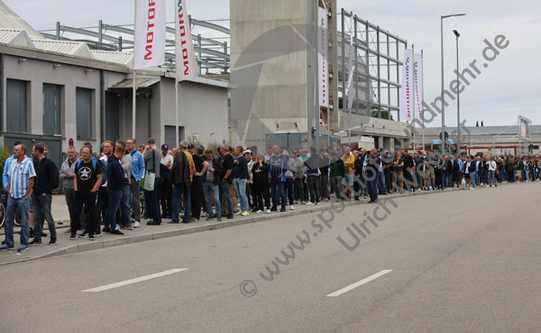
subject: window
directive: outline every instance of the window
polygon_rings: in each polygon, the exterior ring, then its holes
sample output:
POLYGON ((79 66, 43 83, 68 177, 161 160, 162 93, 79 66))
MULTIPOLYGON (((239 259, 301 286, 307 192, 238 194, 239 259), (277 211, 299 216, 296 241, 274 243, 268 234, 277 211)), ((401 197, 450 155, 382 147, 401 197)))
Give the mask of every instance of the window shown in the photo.
MULTIPOLYGON (((170 149, 179 147, 178 146, 178 142, 176 142, 175 126, 165 126, 165 138, 164 143, 168 144, 170 149)), ((184 127, 180 127, 178 128, 179 132, 179 142, 183 140, 185 140, 184 133, 184 127)))
POLYGON ((7 97, 7 122, 6 131, 13 133, 22 133, 27 132, 27 82, 18 80, 7 79, 7 89, 6 93, 7 97))
POLYGON ((61 100, 60 102, 61 94, 61 86, 48 84, 43 84, 43 135, 47 135, 51 136, 57 134, 57 135, 61 134, 61 100))
POLYGON ((88 139, 93 139, 92 126, 92 90, 88 89, 78 88, 76 90, 76 123, 77 137, 79 140, 88 139))

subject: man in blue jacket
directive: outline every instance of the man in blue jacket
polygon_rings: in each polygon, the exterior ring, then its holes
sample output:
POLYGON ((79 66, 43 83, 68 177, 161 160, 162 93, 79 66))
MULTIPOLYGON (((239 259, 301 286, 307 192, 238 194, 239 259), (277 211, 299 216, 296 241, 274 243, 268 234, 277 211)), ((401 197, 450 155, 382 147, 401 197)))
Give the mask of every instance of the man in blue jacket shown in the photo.
POLYGON ((124 184, 131 181, 124 175, 124 171, 120 163, 120 161, 124 155, 125 147, 121 146, 117 146, 114 151, 115 152, 108 157, 107 184, 107 189, 109 196, 109 206, 106 213, 107 217, 106 222, 107 220, 109 230, 111 230, 111 234, 118 235, 123 235, 116 221, 116 212, 119 208, 122 197, 122 192, 124 184))
POLYGON ((271 210, 272 211, 277 211, 277 206, 276 187, 278 186, 280 194, 281 202, 281 212, 285 212, 287 210, 285 209, 286 199, 284 185, 283 181, 285 181, 284 175, 287 170, 287 163, 284 158, 281 154, 280 149, 278 145, 273 145, 273 154, 269 160, 269 175, 271 190, 271 196, 273 204, 271 210))
POLYGON ((140 193, 141 189, 140 184, 145 171, 145 167, 143 157, 141 153, 136 150, 136 139, 130 138, 126 141, 127 149, 131 155, 131 179, 130 189, 132 200, 132 209, 134 220, 134 227, 136 228, 140 227, 141 213, 141 208, 140 193))

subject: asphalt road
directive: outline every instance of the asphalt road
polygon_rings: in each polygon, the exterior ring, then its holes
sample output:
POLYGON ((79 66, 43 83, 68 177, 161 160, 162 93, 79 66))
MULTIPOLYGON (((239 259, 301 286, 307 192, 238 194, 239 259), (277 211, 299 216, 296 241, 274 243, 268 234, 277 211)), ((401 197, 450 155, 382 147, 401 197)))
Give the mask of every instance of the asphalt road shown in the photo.
MULTIPOLYGON (((375 204, 346 207, 325 225, 315 213, 228 228, 62 256, 0 267, 0 332, 371 332, 541 332, 541 244, 540 204, 541 182, 462 191, 444 192, 433 195, 396 198, 385 204, 389 211, 375 204), (244 297, 239 286, 243 280, 251 280, 258 287, 254 297, 244 297), (259 275, 270 276, 265 267, 274 269, 273 260, 281 270, 270 282, 259 275), (347 291, 342 289, 378 273, 382 276, 347 291), (359 236, 359 245, 346 229, 354 230, 352 222, 366 237, 359 236), (300 247, 298 237, 311 239, 302 250, 286 246, 291 242, 300 247), (287 263, 281 251, 290 253, 295 249, 295 257, 287 263), (368 216, 378 224, 377 228, 369 221, 360 226, 368 216), (120 282, 102 291, 88 291, 120 282), (124 282, 145 276, 145 281, 124 282), (352 247, 350 252, 338 239, 352 247), (169 274, 161 276, 148 276, 158 273, 169 274), (339 296, 327 296, 338 292, 339 296)), ((246 294, 254 290, 252 283, 244 287, 246 294)), ((328 211, 323 217, 330 220, 328 211)))

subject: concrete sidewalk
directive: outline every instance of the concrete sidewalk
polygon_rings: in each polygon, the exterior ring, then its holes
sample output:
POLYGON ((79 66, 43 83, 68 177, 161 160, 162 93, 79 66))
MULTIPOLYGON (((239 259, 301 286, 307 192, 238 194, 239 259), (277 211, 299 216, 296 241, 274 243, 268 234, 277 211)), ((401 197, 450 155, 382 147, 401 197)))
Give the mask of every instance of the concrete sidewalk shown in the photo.
MULTIPOLYGON (((160 226, 149 226, 143 221, 140 228, 132 230, 123 230, 124 236, 103 233, 93 241, 86 239, 69 240, 69 234, 63 234, 69 226, 69 215, 64 196, 58 195, 53 197, 52 213, 56 223, 58 240, 57 245, 51 246, 47 244, 50 236, 45 222, 45 231, 49 236, 43 238, 43 245, 30 247, 26 252, 18 253, 16 249, 20 246, 18 232, 20 228, 15 228, 15 250, 0 252, 0 266, 7 264, 91 250, 114 246, 175 236, 256 222, 316 212, 329 208, 332 202, 323 202, 319 205, 309 206, 299 204, 294 206, 295 210, 289 209, 285 212, 259 213, 261 214, 252 213, 248 216, 244 217, 237 215, 232 219, 224 219, 220 223, 215 219, 207 221, 202 217, 200 222, 192 222, 188 224, 168 224, 169 219, 164 219, 160 226), (63 221, 63 225, 58 224, 63 221)), ((381 201, 389 198, 398 199, 405 196, 441 194, 462 189, 453 188, 442 191, 417 191, 415 193, 393 194, 378 197, 381 201)), ((358 201, 352 201, 345 206, 358 205, 367 205, 368 199, 362 199, 358 201)), ((3 227, 0 233, 4 234, 3 227)), ((478 189, 483 190, 483 186, 478 189)))

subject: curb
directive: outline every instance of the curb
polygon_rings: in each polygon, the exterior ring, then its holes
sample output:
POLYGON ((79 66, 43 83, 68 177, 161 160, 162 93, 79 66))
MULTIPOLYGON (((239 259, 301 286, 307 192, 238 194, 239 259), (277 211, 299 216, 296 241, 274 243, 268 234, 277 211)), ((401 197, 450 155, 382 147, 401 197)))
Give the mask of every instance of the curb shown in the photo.
MULTIPOLYGON (((26 258, 3 263, 0 263, 0 266, 24 262, 63 255, 128 244, 165 238, 218 229, 235 226, 253 223, 260 221, 266 221, 274 219, 318 212, 332 208, 325 206, 313 206, 313 207, 293 211, 289 211, 276 215, 268 214, 260 216, 247 218, 247 219, 219 222, 203 226, 197 226, 181 229, 158 232, 142 235, 124 237, 102 241, 96 241, 77 245, 69 246, 32 258, 26 258)), ((389 194, 384 198, 402 198, 412 196, 446 193, 461 190, 461 188, 450 188, 443 191, 439 190, 419 191, 412 193, 405 192, 404 194, 389 194)), ((356 201, 352 200, 347 205, 352 206, 368 204, 366 201, 356 201)))

